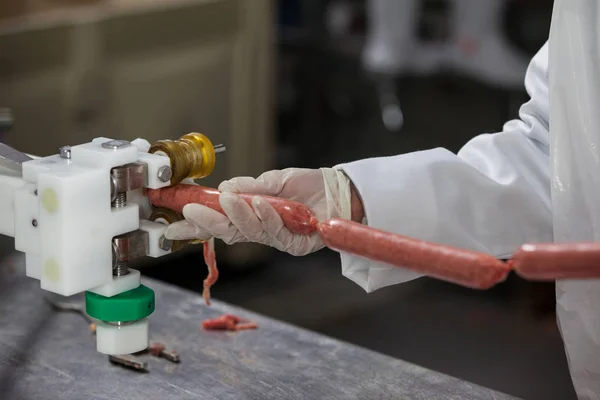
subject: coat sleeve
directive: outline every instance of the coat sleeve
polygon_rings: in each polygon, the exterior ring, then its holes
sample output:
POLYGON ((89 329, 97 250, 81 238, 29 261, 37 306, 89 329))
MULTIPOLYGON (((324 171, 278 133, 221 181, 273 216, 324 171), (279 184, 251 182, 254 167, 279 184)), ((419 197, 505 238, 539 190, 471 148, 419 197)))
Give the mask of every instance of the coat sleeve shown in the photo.
MULTIPOLYGON (((389 157, 367 159, 339 165, 356 187, 362 199, 368 226, 416 238, 466 249, 485 252, 500 258, 510 257, 517 247, 526 242, 553 241, 550 190, 548 60, 548 47, 547 42, 531 61, 525 79, 525 84, 530 100, 521 107, 518 119, 508 122, 500 133, 479 135, 471 140, 456 154, 441 148, 389 157)), ((411 280, 421 276, 414 272, 372 262, 342 253, 342 274, 369 292, 387 286, 411 280)))

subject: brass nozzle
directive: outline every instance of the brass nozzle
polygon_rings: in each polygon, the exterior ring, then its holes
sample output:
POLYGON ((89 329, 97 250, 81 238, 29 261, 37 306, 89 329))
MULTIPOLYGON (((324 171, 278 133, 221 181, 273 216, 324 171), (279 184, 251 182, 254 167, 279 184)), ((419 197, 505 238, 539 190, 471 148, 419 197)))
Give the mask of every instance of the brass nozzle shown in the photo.
POLYGON ((162 153, 170 158, 172 172, 171 185, 177 184, 186 179, 198 179, 203 178, 211 174, 214 169, 216 159, 214 146, 208 138, 202 134, 196 132, 187 134, 176 140, 161 140, 154 143, 149 149, 149 153, 162 153))

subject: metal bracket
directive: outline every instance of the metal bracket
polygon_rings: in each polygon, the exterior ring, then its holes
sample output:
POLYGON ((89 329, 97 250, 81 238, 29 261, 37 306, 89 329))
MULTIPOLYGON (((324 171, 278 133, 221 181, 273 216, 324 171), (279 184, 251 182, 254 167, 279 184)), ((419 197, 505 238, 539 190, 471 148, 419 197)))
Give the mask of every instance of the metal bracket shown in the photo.
POLYGON ((147 255, 149 251, 149 236, 147 231, 137 230, 132 232, 114 237, 113 240, 113 250, 115 259, 115 263, 121 261, 131 261, 137 258, 143 257, 147 255))
POLYGON ((138 189, 144 188, 147 183, 147 165, 141 162, 137 162, 113 168, 111 171, 111 200, 115 200, 118 194, 138 189))
POLYGON ((22 164, 25 162, 33 160, 34 159, 25 154, 5 144, 0 143, 0 165, 11 170, 15 172, 22 173, 22 164))

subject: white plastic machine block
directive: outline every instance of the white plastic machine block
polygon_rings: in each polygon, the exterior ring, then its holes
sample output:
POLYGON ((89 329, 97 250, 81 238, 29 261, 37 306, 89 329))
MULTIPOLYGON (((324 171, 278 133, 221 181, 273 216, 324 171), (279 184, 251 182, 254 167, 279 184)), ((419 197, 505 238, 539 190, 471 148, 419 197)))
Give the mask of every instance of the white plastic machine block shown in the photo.
POLYGON ((163 155, 146 153, 139 153, 139 161, 146 163, 147 167, 148 175, 148 180, 146 186, 151 189, 157 189, 168 186, 170 183, 170 181, 162 182, 158 177, 160 168, 165 167, 170 167, 170 160, 167 156, 163 155))
POLYGON ((15 196, 16 190, 26 184, 18 173, 0 166, 0 234, 13 237, 15 236, 15 196))
POLYGON ((41 272, 42 270, 41 265, 41 261, 40 257, 32 254, 25 254, 26 270, 26 276, 36 279, 41 280, 41 272))
POLYGON ((41 285, 43 289, 69 296, 112 281, 112 238, 117 235, 137 230, 139 226, 138 211, 137 205, 131 204, 119 209, 111 209, 110 196, 109 171, 73 167, 65 176, 54 174, 40 174, 38 188, 41 203, 39 227, 42 236, 41 245, 42 271, 41 285))
POLYGON ((155 258, 170 254, 171 250, 165 250, 161 249, 159 245, 161 236, 163 236, 166 229, 168 225, 158 222, 149 221, 145 220, 140 220, 140 230, 146 231, 148 234, 149 243, 148 252, 148 256, 155 258))
POLYGON ((37 194, 36 184, 28 183, 15 191, 15 208, 14 212, 15 230, 15 250, 25 253, 26 265, 26 276, 36 279, 41 279, 41 266, 40 262, 41 246, 41 240, 39 224, 39 198, 37 194))
POLYGON ((95 168, 105 167, 107 172, 114 167, 136 162, 138 158, 139 149, 135 146, 131 145, 115 149, 107 149, 101 146, 103 143, 112 141, 112 139, 106 138, 97 138, 91 142, 75 146, 71 148, 71 162, 80 165, 95 168))
POLYGON ((115 277, 114 275, 111 282, 88 291, 105 297, 112 297, 117 295, 137 288, 141 283, 141 275, 139 271, 133 269, 129 269, 129 274, 123 276, 115 277))
POLYGON ((137 138, 131 142, 131 144, 137 147, 140 152, 144 153, 148 153, 149 149, 150 151, 151 146, 150 142, 145 139, 139 138, 137 138))
POLYGON ((128 197, 127 201, 130 203, 136 203, 139 207, 139 219, 148 219, 152 215, 153 207, 149 199, 144 194, 143 189, 139 189, 128 192, 128 197))
MULTIPOLYGON (((136 161, 142 162, 147 165, 147 178, 146 187, 152 189, 157 189, 165 187, 169 185, 170 181, 163 182, 158 177, 159 169, 163 167, 170 167, 170 160, 165 154, 153 154, 147 153, 150 147, 150 143, 143 139, 138 138, 132 142, 129 147, 115 151, 115 155, 122 155, 118 153, 126 150, 130 153, 137 152, 136 156, 136 161)), ((73 151, 87 151, 87 156, 86 160, 97 156, 96 152, 100 146, 100 150, 104 150, 101 146, 104 142, 112 140, 107 138, 96 138, 90 143, 76 147, 79 150, 71 149, 73 158, 73 151), (91 155, 93 150, 94 156, 91 155)), ((101 158, 103 158, 103 153, 99 152, 101 158)), ((115 164, 119 166, 124 164, 115 164)))
POLYGON ((71 148, 71 159, 64 159, 57 155, 23 163, 23 179, 37 184, 39 214, 38 225, 40 245, 39 254, 35 254, 34 249, 27 249, 26 254, 39 257, 39 265, 42 289, 68 296, 107 284, 112 283, 112 237, 139 229, 139 212, 137 204, 130 204, 121 208, 111 208, 110 170, 114 167, 138 161, 138 150, 134 145, 114 150, 102 148, 102 143, 111 140, 106 137, 98 140, 71 148))
MULTIPOLYGON (((150 143, 140 139, 131 144, 117 141, 111 146, 101 145, 113 139, 99 137, 90 142, 70 148, 70 158, 64 158, 59 155, 33 159, 22 164, 22 174, 0 167, 0 234, 15 237, 15 249, 25 253, 26 275, 41 280, 41 288, 65 296, 70 296, 87 290, 106 297, 111 297, 139 287, 141 280, 140 272, 132 269, 128 275, 117 277, 112 276, 113 258, 112 239, 116 236, 141 229, 147 232, 149 240, 148 256, 159 257, 171 252, 160 248, 160 239, 166 227, 163 223, 147 221, 152 208, 142 189, 129 192, 127 206, 115 208, 111 207, 111 168, 142 161, 146 166, 145 187, 154 189, 168 186, 170 182, 163 182, 165 174, 158 174, 166 167, 171 167, 167 156, 147 153, 150 143)), ((148 345, 148 319, 117 325, 99 321, 97 325, 97 351, 106 354, 129 354, 144 350, 148 345)))
MULTIPOLYGON (((171 166, 168 157, 147 153, 148 143, 142 139, 133 144, 127 144, 106 148, 102 144, 113 140, 109 138, 96 138, 92 142, 74 146, 70 150, 70 159, 62 158, 58 155, 34 159, 23 164, 22 179, 10 171, 0 175, 0 187, 6 189, 0 199, 1 204, 0 213, 6 209, 7 216, 0 223, 0 232, 15 237, 17 250, 25 252, 30 277, 39 277, 43 289, 67 296, 88 290, 98 290, 104 293, 119 294, 127 285, 116 284, 112 276, 112 237, 139 229, 142 209, 134 202, 128 202, 127 207, 111 208, 111 184, 110 170, 115 167, 137 162, 145 163, 147 172, 146 187, 157 188, 168 186, 169 182, 162 182, 158 177, 160 168, 171 166)), ((139 202, 146 200, 141 190, 137 190, 137 197, 139 202)), ((151 252, 153 256, 166 254, 157 250, 157 243, 151 252)))
POLYGON ((149 327, 148 318, 118 326, 99 321, 96 323, 97 349, 98 352, 109 355, 119 355, 136 353, 144 350, 148 347, 149 341, 149 327))
POLYGON ((158 178, 159 170, 163 167, 171 167, 170 160, 164 153, 158 153, 152 154, 148 153, 151 145, 147 140, 139 138, 132 141, 132 144, 137 147, 140 152, 139 157, 140 161, 147 164, 148 176, 147 188, 156 189, 168 186, 171 181, 164 182, 158 178))
POLYGON ((39 198, 37 195, 37 188, 35 184, 27 183, 15 191, 15 204, 14 211, 15 231, 14 235, 15 239, 15 250, 28 254, 40 255, 39 205, 39 198))

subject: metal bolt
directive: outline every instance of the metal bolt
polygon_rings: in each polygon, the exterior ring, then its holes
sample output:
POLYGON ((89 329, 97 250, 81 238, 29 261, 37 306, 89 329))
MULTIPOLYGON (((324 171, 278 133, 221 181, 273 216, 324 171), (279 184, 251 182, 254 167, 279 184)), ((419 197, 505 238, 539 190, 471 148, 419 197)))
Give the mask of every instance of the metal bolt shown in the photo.
POLYGON ((118 356, 110 355, 108 360, 112 363, 131 369, 141 372, 148 372, 148 364, 140 360, 136 357, 132 355, 120 355, 118 356))
POLYGON ((127 147, 131 145, 131 143, 125 140, 112 140, 102 143, 102 147, 106 149, 115 150, 116 150, 127 147))
POLYGON ((59 152, 61 158, 66 159, 71 159, 71 147, 69 146, 62 146, 64 147, 60 147, 59 152))
POLYGON ((226 151, 226 146, 222 144, 219 144, 214 146, 214 150, 215 154, 218 154, 226 151))
POLYGON ((116 208, 121 208, 126 206, 127 204, 127 192, 119 192, 121 193, 116 193, 115 197, 111 202, 111 207, 116 208))
POLYGON ((159 246, 162 250, 166 251, 170 251, 173 245, 173 241, 166 238, 164 237, 166 236, 162 235, 161 236, 159 239, 159 246))
POLYGON ((118 277, 127 275, 130 273, 128 261, 120 261, 116 263, 116 264, 113 268, 113 276, 117 276, 118 277))
POLYGON ((149 352, 154 356, 163 358, 171 362, 176 363, 180 363, 180 355, 176 352, 167 348, 164 344, 160 343, 153 343, 145 350, 149 352))
POLYGON ((158 179, 162 182, 167 182, 171 180, 172 176, 172 169, 168 166, 163 166, 159 168, 157 175, 158 179))

